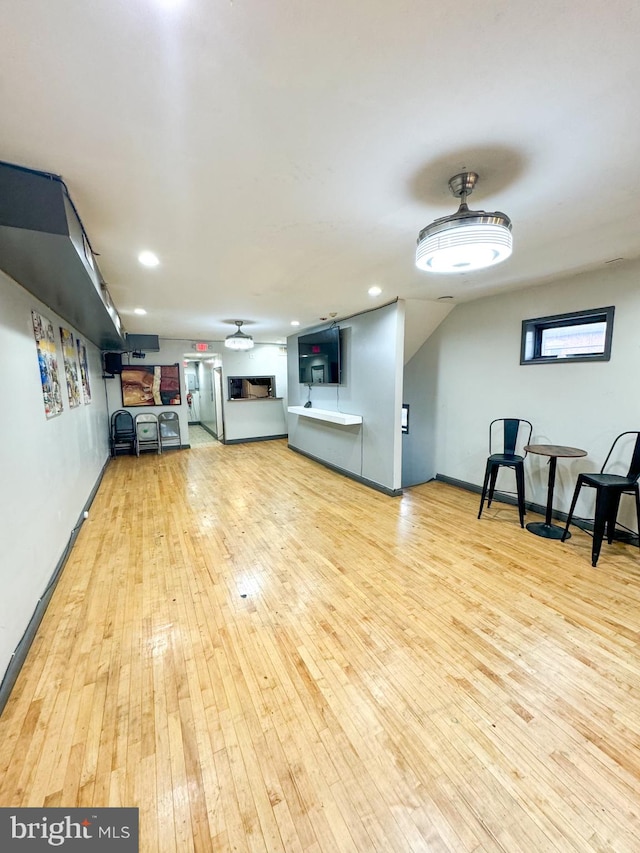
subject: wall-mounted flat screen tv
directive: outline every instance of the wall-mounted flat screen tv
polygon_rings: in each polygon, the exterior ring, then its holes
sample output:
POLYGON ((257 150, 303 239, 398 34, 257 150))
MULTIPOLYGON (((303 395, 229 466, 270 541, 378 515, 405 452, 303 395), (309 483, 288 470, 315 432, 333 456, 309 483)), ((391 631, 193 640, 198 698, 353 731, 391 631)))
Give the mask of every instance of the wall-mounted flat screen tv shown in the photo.
POLYGON ((335 326, 327 329, 303 335, 298 338, 299 382, 306 385, 335 384, 341 384, 341 356, 340 333, 339 327, 335 326))
POLYGON ((160 352, 159 335, 139 334, 131 334, 127 333, 126 337, 127 351, 130 352, 142 351, 151 352, 160 352))

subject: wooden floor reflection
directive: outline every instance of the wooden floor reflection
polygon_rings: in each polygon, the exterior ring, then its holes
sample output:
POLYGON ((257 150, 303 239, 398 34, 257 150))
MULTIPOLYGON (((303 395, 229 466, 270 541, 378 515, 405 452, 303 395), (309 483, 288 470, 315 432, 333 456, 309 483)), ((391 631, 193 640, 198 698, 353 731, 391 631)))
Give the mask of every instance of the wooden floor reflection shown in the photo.
POLYGON ((346 479, 272 441, 115 459, 111 462, 0 722, 0 806, 139 806, 142 851, 269 851, 323 853, 327 851, 475 851, 608 851, 637 853, 640 834, 640 555, 631 545, 605 545, 597 570, 590 567, 590 538, 579 530, 564 544, 535 537, 519 527, 515 508, 496 504, 477 521, 477 496, 435 481, 393 499, 346 479))

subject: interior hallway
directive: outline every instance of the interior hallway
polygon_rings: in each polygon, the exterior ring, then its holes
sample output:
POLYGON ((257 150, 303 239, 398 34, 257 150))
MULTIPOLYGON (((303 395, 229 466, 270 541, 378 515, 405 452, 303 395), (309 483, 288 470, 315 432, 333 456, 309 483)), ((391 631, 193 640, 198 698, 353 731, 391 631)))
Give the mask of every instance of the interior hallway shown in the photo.
POLYGON ((206 446, 219 443, 215 437, 199 424, 189 423, 188 430, 188 439, 191 448, 206 446))
POLYGON ((284 441, 271 441, 115 459, 109 466, 0 723, 0 806, 140 806, 142 851, 309 851, 313 853, 360 851, 505 851, 608 851, 636 853, 640 834, 640 657, 640 560, 637 547, 605 544, 597 570, 591 569, 589 536, 577 530, 565 545, 533 536, 518 526, 516 508, 496 504, 477 521, 478 497, 435 481, 393 499, 346 479, 288 450, 284 441))

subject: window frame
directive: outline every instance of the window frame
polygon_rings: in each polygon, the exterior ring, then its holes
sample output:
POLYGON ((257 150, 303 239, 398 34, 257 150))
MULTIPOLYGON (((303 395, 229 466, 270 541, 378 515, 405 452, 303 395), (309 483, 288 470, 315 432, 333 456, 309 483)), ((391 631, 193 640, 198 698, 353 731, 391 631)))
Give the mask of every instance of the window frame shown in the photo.
POLYGON ((562 364, 574 362, 610 361, 612 341, 615 306, 608 306, 600 308, 578 311, 530 319, 522 321, 520 359, 520 365, 541 364, 562 364), (542 333, 548 329, 569 326, 583 325, 587 326, 599 322, 605 322, 605 333, 604 352, 563 357, 545 356, 539 355, 542 341, 542 333), (534 346, 532 358, 526 358, 526 342, 528 333, 534 333, 534 346))
POLYGON ((276 379, 275 375, 235 375, 231 376, 227 376, 227 401, 230 402, 244 400, 249 400, 258 401, 270 399, 277 399, 276 392, 276 379), (268 387, 270 392, 266 395, 258 397, 243 396, 241 392, 239 396, 232 396, 234 388, 234 384, 240 383, 240 389, 242 389, 243 380, 247 380, 252 384, 268 387))

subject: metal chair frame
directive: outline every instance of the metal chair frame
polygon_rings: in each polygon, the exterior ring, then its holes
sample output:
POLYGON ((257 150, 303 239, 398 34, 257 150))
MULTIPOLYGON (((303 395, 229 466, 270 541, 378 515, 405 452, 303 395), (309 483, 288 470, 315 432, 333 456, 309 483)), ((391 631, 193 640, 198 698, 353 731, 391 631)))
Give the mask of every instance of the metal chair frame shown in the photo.
POLYGON ((163 411, 158 414, 158 418, 160 442, 163 449, 171 447, 182 448, 180 425, 178 413, 174 411, 163 411))
POLYGON ((489 426, 489 450, 490 454, 487 460, 478 515, 480 520, 488 491, 488 499, 487 506, 490 507, 493 500, 498 473, 501 467, 513 468, 515 473, 520 526, 524 528, 525 502, 524 463, 527 453, 516 453, 520 445, 526 446, 530 441, 533 428, 530 421, 519 418, 499 418, 492 421, 489 426), (502 453, 493 453, 496 424, 502 424, 502 453))
POLYGON ((136 435, 134 417, 125 409, 116 410, 111 416, 110 425, 110 444, 111 456, 115 457, 119 449, 127 449, 130 454, 135 453, 135 443, 136 435), (126 426, 121 425, 124 420, 126 426))
POLYGON ((158 454, 161 454, 162 450, 157 416, 153 413, 140 413, 135 416, 136 438, 136 455, 139 456, 141 451, 147 449, 156 449, 158 454), (149 437, 141 436, 141 432, 144 432, 150 425, 155 425, 155 429, 153 437, 149 437))
POLYGON ((579 495, 583 486, 596 488, 596 497, 595 516, 593 521, 592 566, 596 567, 601 549, 602 541, 605 535, 609 544, 613 543, 621 495, 626 494, 634 495, 640 544, 640 490, 639 486, 640 472, 640 431, 627 431, 618 435, 612 445, 599 473, 582 473, 578 476, 565 528, 561 541, 565 541, 579 495), (632 435, 636 436, 628 472, 624 475, 606 473, 606 469, 617 445, 624 437, 632 435))

